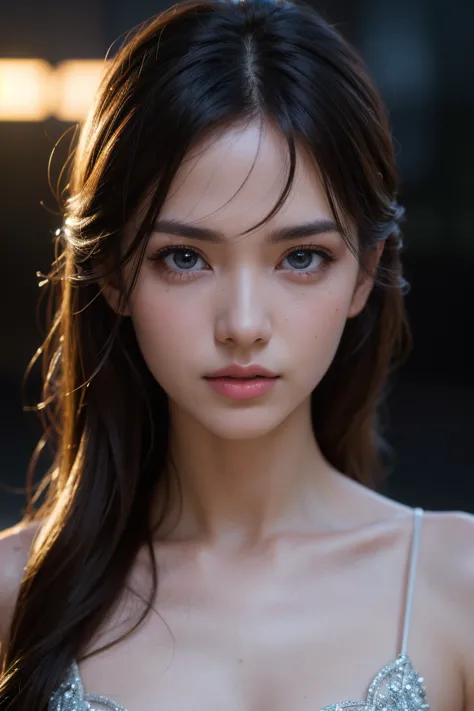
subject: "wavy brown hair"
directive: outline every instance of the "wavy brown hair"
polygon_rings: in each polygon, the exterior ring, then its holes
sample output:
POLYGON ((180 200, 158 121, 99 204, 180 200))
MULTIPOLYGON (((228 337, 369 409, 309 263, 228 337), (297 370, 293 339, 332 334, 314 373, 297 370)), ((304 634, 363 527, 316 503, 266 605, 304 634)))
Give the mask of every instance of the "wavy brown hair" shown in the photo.
POLYGON ((377 417, 388 375, 407 345, 408 335, 403 302, 404 282, 400 263, 402 207, 397 203, 397 173, 387 113, 361 59, 335 28, 303 2, 191 0, 174 6, 134 29, 120 46, 106 73, 88 115, 76 134, 64 172, 68 180, 61 204, 62 226, 58 231, 56 255, 48 279, 52 309, 50 329, 43 346, 44 388, 40 408, 45 430, 43 441, 51 445, 55 460, 40 485, 45 498, 39 507, 30 500, 23 522, 43 521, 25 570, 5 650, 0 680, 1 711, 46 711, 49 698, 71 660, 80 658, 93 635, 119 598, 139 549, 147 546, 153 577, 146 609, 128 635, 147 617, 157 590, 158 576, 153 547, 170 504, 167 397, 147 368, 137 344, 131 320, 115 314, 101 293, 105 280, 120 286, 124 303, 130 294, 121 277, 123 262, 135 258, 138 271, 146 242, 182 160, 203 136, 223 129, 238 121, 272 121, 288 145, 288 180, 276 205, 260 225, 276 213, 292 189, 298 145, 304 146, 316 161, 332 211, 343 236, 365 266, 379 241, 386 243, 368 302, 359 316, 348 321, 333 363, 312 395, 312 417, 315 436, 326 459, 346 475, 374 487, 380 470, 380 440, 377 417), (127 253, 121 256, 122 230, 146 196, 150 197, 145 216, 127 253), (158 483, 163 494, 161 517, 152 522, 150 508, 158 483), (357 225, 357 243, 347 227, 351 221, 357 225))

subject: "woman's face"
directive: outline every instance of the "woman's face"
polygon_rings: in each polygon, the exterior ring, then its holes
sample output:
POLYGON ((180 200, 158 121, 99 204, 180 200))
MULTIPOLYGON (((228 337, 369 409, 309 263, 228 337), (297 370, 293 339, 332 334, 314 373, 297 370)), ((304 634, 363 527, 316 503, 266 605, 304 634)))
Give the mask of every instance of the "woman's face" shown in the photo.
MULTIPOLYGON (((142 354, 153 375, 169 396, 174 414, 184 411, 216 436, 233 439, 257 437, 271 431, 304 405, 330 366, 347 320, 363 309, 371 287, 370 279, 361 277, 358 262, 332 224, 333 218, 322 187, 309 157, 299 152, 294 186, 281 211, 264 225, 241 237, 241 233, 261 220, 275 204, 286 178, 286 146, 277 131, 268 125, 262 136, 256 123, 243 128, 236 126, 200 145, 181 166, 159 218, 162 223, 151 236, 130 303, 130 314, 142 354), (232 364, 261 366, 277 375, 277 379, 239 383, 230 379, 209 380, 207 376, 232 364), (297 237, 283 233, 309 223, 328 224, 312 231, 301 229, 297 237), (193 228, 180 234, 163 223, 170 220, 193 228)), ((139 223, 128 226, 126 238, 131 238, 139 223)))

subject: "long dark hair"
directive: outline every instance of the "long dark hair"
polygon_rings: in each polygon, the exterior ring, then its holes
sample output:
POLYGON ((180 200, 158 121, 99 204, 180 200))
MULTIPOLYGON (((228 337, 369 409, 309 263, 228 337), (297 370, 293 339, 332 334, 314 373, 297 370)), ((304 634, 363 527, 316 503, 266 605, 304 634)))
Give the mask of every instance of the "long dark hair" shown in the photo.
POLYGON ((67 665, 81 654, 127 584, 127 576, 141 546, 148 547, 152 569, 152 584, 146 610, 128 634, 148 615, 157 589, 157 570, 152 544, 171 500, 165 470, 169 424, 167 398, 146 367, 138 347, 130 319, 119 316, 108 305, 101 290, 107 278, 122 288, 124 302, 128 295, 120 278, 124 260, 135 259, 138 270, 146 241, 182 160, 200 138, 238 121, 271 120, 287 142, 289 159, 288 180, 277 204, 261 224, 274 215, 288 195, 294 176, 297 144, 304 145, 315 158, 335 219, 363 266, 380 240, 385 243, 373 290, 362 313, 347 323, 335 360, 311 397, 314 434, 327 460, 347 475, 373 487, 381 464, 377 414, 389 372, 405 350, 408 335, 403 302, 404 281, 400 263, 401 238, 398 224, 404 213, 396 198, 399 187, 387 113, 361 59, 336 30, 303 2, 189 0, 158 15, 129 33, 110 65, 71 152, 56 255, 48 279, 53 306, 50 331, 43 346, 44 388, 41 406, 46 440, 55 452, 53 465, 42 483, 44 502, 38 507, 28 506, 23 522, 43 521, 25 570, 7 642, 0 681, 0 709, 44 711, 67 665), (146 196, 151 197, 139 231, 125 256, 120 254, 122 230, 146 196), (158 482, 163 490, 161 519, 152 527, 150 505, 158 482), (353 245, 347 225, 350 218, 358 227, 358 242, 353 245))

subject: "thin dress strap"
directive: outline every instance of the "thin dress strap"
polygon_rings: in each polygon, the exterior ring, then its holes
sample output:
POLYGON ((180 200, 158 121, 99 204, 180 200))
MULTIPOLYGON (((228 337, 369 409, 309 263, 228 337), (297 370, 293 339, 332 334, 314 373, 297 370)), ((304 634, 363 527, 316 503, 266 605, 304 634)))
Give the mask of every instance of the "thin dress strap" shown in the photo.
POLYGON ((405 614, 401 652, 402 655, 406 655, 408 638, 412 609, 414 588, 416 569, 420 542, 422 523, 423 509, 418 507, 414 509, 413 516, 414 516, 411 549, 410 560, 408 584, 407 588, 405 604, 405 614))

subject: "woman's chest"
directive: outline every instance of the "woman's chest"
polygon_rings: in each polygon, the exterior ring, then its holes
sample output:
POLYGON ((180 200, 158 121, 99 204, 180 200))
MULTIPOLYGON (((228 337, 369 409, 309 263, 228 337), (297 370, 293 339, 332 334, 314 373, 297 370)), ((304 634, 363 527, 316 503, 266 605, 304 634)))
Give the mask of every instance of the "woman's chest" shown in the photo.
MULTIPOLYGON (((402 582, 389 574, 367 585, 367 572, 356 567, 346 573, 329 568, 320 577, 308 575, 298 583, 282 579, 278 582, 267 578, 227 577, 223 572, 211 585, 177 576, 163 584, 154 610, 143 625, 126 640, 79 665, 86 692, 110 697, 130 711, 250 711, 316 711, 333 706, 332 711, 358 707, 363 711, 418 711, 428 702, 432 711, 456 711, 463 706, 458 672, 444 640, 442 627, 436 625, 436 600, 418 595, 414 608, 408 649, 414 668, 394 666, 400 645, 403 610, 402 582), (372 701, 364 706, 344 706, 343 702, 365 702, 372 701)), ((119 637, 132 626, 123 607, 93 648, 97 648, 119 637)))
POLYGON ((132 711, 231 711, 317 711, 337 703, 343 708, 342 702, 368 702, 363 711, 421 711, 428 702, 432 711, 460 711, 462 704, 461 690, 455 667, 444 651, 442 640, 427 632, 424 645, 414 644, 411 656, 415 673, 408 667, 397 668, 394 654, 386 651, 393 646, 383 642, 383 623, 380 627, 381 638, 373 626, 354 642, 354 627, 347 627, 347 636, 330 625, 308 625, 307 630, 297 638, 294 621, 287 618, 269 629, 240 627, 224 638, 230 623, 215 619, 205 635, 201 632, 186 639, 174 629, 175 643, 162 638, 136 640, 132 637, 129 644, 116 649, 107 659, 94 658, 80 665, 84 687, 89 693, 105 695, 132 711), (392 702, 381 705, 384 698, 392 702))

